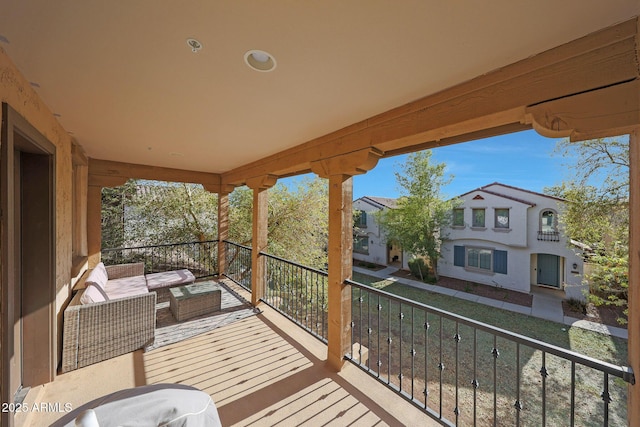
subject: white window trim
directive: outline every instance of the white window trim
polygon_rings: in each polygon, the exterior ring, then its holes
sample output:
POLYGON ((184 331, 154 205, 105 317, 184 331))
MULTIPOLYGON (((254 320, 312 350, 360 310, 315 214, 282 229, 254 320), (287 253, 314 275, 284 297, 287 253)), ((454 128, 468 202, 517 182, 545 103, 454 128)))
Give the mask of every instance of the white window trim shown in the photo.
POLYGON ((485 207, 475 207, 471 208, 471 229, 474 230, 486 230, 487 214, 487 208, 485 207), (474 211, 476 210, 483 210, 484 212, 484 225, 482 226, 478 226, 474 225, 474 217, 475 219, 474 211))
POLYGON ((465 246, 465 270, 476 273, 480 273, 490 275, 496 275, 493 269, 494 257, 494 248, 489 247, 475 246, 465 246), (490 262, 490 269, 484 269, 480 267, 470 266, 468 262, 469 260, 469 249, 474 250, 486 250, 490 251, 491 255, 490 262))
MULTIPOLYGON (((494 227, 491 229, 496 232, 509 232, 512 230, 511 227, 511 208, 509 207, 499 207, 497 208, 493 208, 494 212, 494 227), (508 214, 508 226, 506 227, 498 227, 496 226, 497 222, 497 210, 507 210, 508 214)), ((485 220, 486 222, 486 217, 485 220)))

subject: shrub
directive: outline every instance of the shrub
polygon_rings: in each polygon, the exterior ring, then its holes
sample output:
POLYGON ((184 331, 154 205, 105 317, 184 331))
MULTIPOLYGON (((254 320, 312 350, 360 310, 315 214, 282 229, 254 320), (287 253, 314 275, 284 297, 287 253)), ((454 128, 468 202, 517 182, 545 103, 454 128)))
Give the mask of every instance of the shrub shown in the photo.
POLYGON ((428 267, 425 263, 424 259, 420 258, 416 258, 408 262, 409 268, 413 276, 419 278, 425 282, 428 278, 428 267))

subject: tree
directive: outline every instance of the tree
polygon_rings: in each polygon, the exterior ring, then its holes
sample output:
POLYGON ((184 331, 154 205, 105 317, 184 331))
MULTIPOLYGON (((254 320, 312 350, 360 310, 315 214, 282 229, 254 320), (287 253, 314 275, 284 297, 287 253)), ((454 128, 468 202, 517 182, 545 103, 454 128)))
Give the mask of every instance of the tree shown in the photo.
MULTIPOLYGON (((315 178, 300 181, 294 189, 279 183, 268 190, 268 253, 305 265, 317 268, 324 268, 327 260, 327 240, 328 218, 327 210, 328 200, 328 188, 326 180, 315 178)), ((230 196, 230 239, 245 245, 251 245, 252 227, 252 190, 246 187, 235 189, 230 196)))
POLYGON ((398 242, 402 248, 415 256, 428 258, 435 277, 437 278, 437 262, 440 257, 440 249, 442 237, 441 229, 449 223, 452 210, 455 204, 454 200, 445 200, 441 194, 441 188, 451 180, 451 176, 444 178, 445 163, 431 163, 431 151, 427 150, 410 154, 399 172, 394 172, 400 192, 397 208, 380 211, 376 219, 383 229, 388 239, 398 242))
POLYGON ((217 195, 206 191, 200 184, 171 183, 152 181, 136 181, 136 187, 137 191, 127 207, 126 233, 129 245, 156 245, 170 243, 215 240, 217 236, 217 195))
MULTIPOLYGON (((217 238, 217 195, 206 191, 201 185, 132 180, 123 186, 105 190, 102 213, 103 219, 103 248, 111 248, 213 240, 217 238)), ((326 180, 315 178, 300 181, 294 189, 279 183, 269 190, 268 235, 268 253, 316 268, 325 268, 326 260, 328 217, 326 208, 328 203, 328 188, 326 180)), ((238 243, 250 246, 252 237, 252 190, 242 186, 229 195, 229 213, 230 221, 229 238, 238 243)))
MULTIPOLYGON (((545 190, 550 194, 565 198, 569 201, 560 216, 560 223, 567 235, 591 248, 593 252, 589 259, 594 271, 584 276, 590 286, 589 300, 597 305, 609 305, 626 307, 623 313, 627 313, 629 231, 629 151, 628 138, 604 138, 575 143, 564 140, 558 143, 556 151, 566 157, 576 159, 573 164, 568 165, 575 179, 545 190), (599 186, 591 185, 595 181, 602 181, 599 186)), ((626 319, 620 318, 619 322, 626 323, 626 319)))
POLYGON ((127 205, 129 205, 136 191, 136 184, 134 180, 130 180, 122 186, 111 188, 103 187, 101 198, 101 242, 103 248, 107 248, 120 247, 124 245, 126 240, 125 227, 125 210, 127 205))

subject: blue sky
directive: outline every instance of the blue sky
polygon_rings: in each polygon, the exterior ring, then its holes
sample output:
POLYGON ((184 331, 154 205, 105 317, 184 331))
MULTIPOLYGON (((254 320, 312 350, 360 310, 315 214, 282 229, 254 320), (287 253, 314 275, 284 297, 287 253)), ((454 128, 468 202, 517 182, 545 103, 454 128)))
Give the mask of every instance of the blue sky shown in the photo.
MULTIPOLYGON (((532 130, 433 149, 432 161, 446 164, 446 173, 454 176, 450 184, 443 188, 444 197, 458 196, 474 189, 497 181, 506 184, 542 193, 543 188, 557 184, 568 178, 565 165, 571 160, 553 154, 558 140, 545 138, 532 130)), ((406 159, 406 154, 380 160, 374 169, 365 174, 354 177, 354 199, 364 196, 393 197, 399 197, 399 190, 396 183, 394 172, 400 170, 400 166, 406 159)), ((290 178, 281 182, 287 183, 300 178, 290 178)))
MULTIPOLYGON (((446 173, 454 176, 450 184, 443 188, 444 196, 453 197, 490 183, 498 182, 542 193, 543 187, 555 185, 567 178, 565 171, 568 160, 553 154, 558 139, 544 138, 532 130, 433 149, 432 161, 446 164, 446 173)), ((354 199, 364 196, 398 197, 399 193, 395 179, 394 171, 400 171, 400 166, 406 159, 406 155, 382 159, 374 169, 366 174, 354 177, 354 199)))

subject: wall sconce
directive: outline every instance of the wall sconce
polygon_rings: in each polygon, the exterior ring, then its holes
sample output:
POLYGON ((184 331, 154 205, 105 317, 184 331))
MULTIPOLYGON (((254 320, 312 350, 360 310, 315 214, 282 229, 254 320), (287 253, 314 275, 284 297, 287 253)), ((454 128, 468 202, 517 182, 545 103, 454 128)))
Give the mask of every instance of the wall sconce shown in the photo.
POLYGON ((574 269, 572 270, 577 270, 578 265, 576 264, 578 263, 573 263, 572 268, 574 269))

